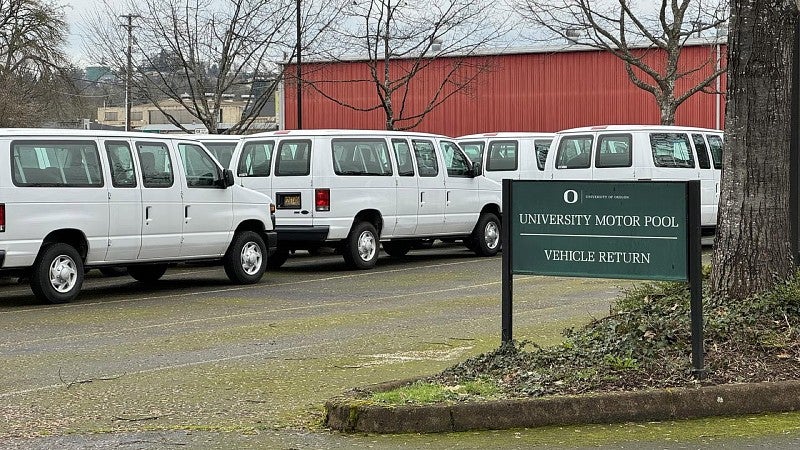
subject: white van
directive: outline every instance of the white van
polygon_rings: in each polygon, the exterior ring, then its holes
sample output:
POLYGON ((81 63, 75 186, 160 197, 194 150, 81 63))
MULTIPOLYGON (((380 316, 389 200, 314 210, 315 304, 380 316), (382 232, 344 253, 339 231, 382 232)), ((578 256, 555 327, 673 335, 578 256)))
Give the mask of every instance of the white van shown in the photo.
POLYGON ((98 131, 29 129, 0 129, 0 273, 28 277, 33 291, 38 298, 55 303, 70 301, 78 295, 86 268, 127 266, 130 275, 140 281, 154 281, 161 277, 169 265, 177 262, 208 260, 222 263, 229 278, 236 283, 254 283, 262 279, 269 250, 275 247, 273 204, 269 197, 236 184, 233 172, 218 165, 199 141, 152 134, 98 131))
MULTIPOLYGON (((676 126, 632 125, 610 125, 578 128, 560 131, 556 134, 545 164, 545 179, 570 180, 699 180, 701 185, 701 225, 705 234, 713 233, 716 226, 722 158, 723 131, 719 130, 676 126)), ((534 167, 526 167, 527 173, 535 173, 538 169, 534 167)))
POLYGON ((548 150, 555 134, 551 133, 521 132, 497 132, 462 136, 456 139, 458 143, 471 160, 482 164, 483 172, 486 177, 498 181, 506 178, 511 179, 520 179, 524 167, 535 166, 537 170, 531 171, 525 174, 532 179, 542 179, 544 175, 544 165, 548 150))
POLYGON ((331 247, 341 252, 346 262, 354 268, 367 269, 376 264, 381 242, 385 251, 392 256, 403 255, 424 240, 437 239, 460 240, 479 255, 495 255, 500 247, 500 222, 501 184, 480 175, 480 168, 472 163, 453 140, 432 134, 365 130, 299 130, 273 132, 241 136, 230 166, 237 174, 242 185, 265 193, 275 199, 278 249, 269 262, 270 267, 279 267, 293 250, 331 247))

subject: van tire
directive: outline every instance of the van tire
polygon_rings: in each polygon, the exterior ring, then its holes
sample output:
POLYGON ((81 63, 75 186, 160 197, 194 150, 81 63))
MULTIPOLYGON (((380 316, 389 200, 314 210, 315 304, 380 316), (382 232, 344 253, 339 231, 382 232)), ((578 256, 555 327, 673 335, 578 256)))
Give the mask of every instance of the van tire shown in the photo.
POLYGON ((500 236, 501 225, 497 216, 493 213, 485 212, 481 214, 472 235, 470 248, 479 256, 493 256, 497 254, 501 247, 500 236))
POLYGON ((137 281, 144 282, 153 282, 159 280, 165 273, 167 269, 167 264, 149 264, 145 265, 128 266, 128 274, 137 281))
POLYGON ((38 299, 51 303, 66 303, 76 298, 80 291, 84 278, 84 268, 82 259, 76 249, 70 245, 63 243, 54 243, 43 248, 32 266, 30 278, 30 285, 34 294, 38 299))
POLYGON ((378 234, 374 226, 368 222, 358 222, 352 229, 346 240, 342 253, 345 261, 350 267, 357 269, 371 269, 376 265, 378 257, 380 244, 378 234))
POLYGON ((263 239, 259 234, 252 231, 240 231, 235 234, 233 241, 229 249, 224 258, 224 267, 226 274, 231 281, 237 284, 253 284, 258 282, 262 278, 268 263, 266 246, 263 239))
POLYGON ((288 260, 290 253, 289 249, 278 247, 273 254, 268 256, 266 268, 271 269, 277 269, 281 267, 288 260))
POLYGON ((401 257, 406 255, 411 249, 412 243, 408 241, 387 241, 382 243, 383 250, 389 255, 393 257, 401 257))

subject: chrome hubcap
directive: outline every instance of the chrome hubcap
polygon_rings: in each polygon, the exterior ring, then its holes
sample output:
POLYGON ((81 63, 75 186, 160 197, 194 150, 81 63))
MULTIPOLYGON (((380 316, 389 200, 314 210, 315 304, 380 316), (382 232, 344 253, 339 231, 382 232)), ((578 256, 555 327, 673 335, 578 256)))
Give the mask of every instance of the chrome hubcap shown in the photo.
POLYGON ((358 241, 358 251, 360 258, 364 261, 369 261, 375 256, 377 249, 377 243, 375 237, 370 231, 365 231, 360 234, 358 241))
POLYGON ((484 231, 484 239, 486 244, 489 249, 495 249, 499 245, 500 235, 499 228, 497 223, 492 221, 487 224, 484 231))
POLYGON ((73 259, 66 255, 60 255, 54 259, 50 266, 49 273, 49 277, 51 285, 58 293, 66 293, 72 290, 75 286, 77 282, 77 265, 73 259))
POLYGON ((243 246, 241 253, 241 264, 243 271, 249 275, 257 274, 260 269, 262 264, 263 258, 260 246, 254 242, 249 242, 243 246))

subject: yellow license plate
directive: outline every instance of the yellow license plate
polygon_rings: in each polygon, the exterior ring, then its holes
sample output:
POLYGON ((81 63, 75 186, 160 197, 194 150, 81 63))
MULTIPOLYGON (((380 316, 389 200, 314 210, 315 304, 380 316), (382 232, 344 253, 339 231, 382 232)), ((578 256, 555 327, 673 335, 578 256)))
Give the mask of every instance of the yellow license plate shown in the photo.
POLYGON ((281 206, 287 208, 297 208, 301 207, 301 198, 299 194, 291 194, 289 195, 284 195, 282 198, 281 206))

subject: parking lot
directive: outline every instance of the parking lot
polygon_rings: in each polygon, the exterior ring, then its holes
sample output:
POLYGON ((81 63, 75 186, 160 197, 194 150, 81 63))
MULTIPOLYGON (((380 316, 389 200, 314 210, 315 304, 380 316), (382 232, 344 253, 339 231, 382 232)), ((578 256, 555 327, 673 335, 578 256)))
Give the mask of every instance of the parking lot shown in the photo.
MULTIPOLYGON (((297 434, 296 430, 318 430, 323 401, 352 387, 433 373, 468 357, 498 347, 500 335, 500 257, 478 258, 462 247, 439 245, 432 249, 415 251, 400 259, 382 256, 376 269, 369 271, 347 271, 338 255, 297 255, 281 271, 269 272, 261 283, 249 286, 230 285, 221 268, 183 266, 171 270, 155 285, 144 285, 126 277, 107 278, 92 270, 77 301, 62 305, 38 305, 27 287, 7 278, 0 281, 0 407, 3 417, 0 438, 55 434, 155 430, 225 431, 245 435, 280 429, 275 440, 298 436, 315 441, 330 435, 319 431, 297 434)), ((555 341, 562 328, 605 313, 619 283, 614 281, 517 276, 515 306, 515 337, 546 343, 555 341)))

